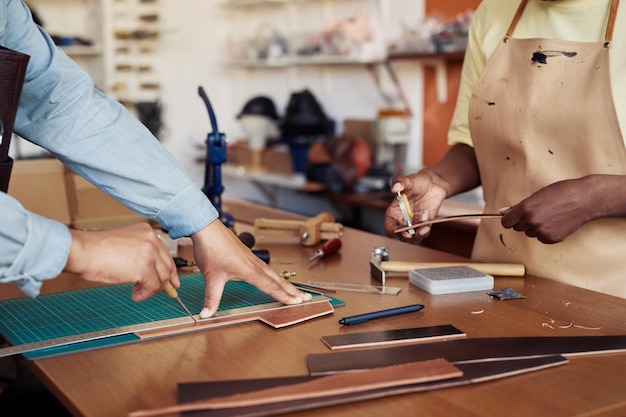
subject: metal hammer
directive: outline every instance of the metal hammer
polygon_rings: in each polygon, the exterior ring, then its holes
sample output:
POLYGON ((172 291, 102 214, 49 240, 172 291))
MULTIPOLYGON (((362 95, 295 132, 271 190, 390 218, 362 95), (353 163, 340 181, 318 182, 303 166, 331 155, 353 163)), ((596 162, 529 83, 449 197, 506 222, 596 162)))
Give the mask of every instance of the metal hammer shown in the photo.
POLYGON ((376 279, 385 285, 385 280, 387 276, 406 276, 410 270, 424 268, 444 267, 465 265, 473 268, 486 274, 502 276, 525 276, 525 267, 523 264, 511 263, 490 263, 468 262, 395 262, 389 261, 389 249, 383 246, 374 248, 370 256, 370 271, 371 277, 376 279))

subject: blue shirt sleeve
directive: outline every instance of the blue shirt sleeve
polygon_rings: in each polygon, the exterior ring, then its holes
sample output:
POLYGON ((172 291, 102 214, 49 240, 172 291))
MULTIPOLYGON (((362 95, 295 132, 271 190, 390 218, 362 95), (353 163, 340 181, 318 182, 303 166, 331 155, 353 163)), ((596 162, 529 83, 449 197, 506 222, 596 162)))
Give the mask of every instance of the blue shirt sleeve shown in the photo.
POLYGON ((27 296, 36 296, 39 292, 43 280, 55 277, 60 274, 67 260, 71 243, 71 237, 68 228, 63 224, 54 220, 46 219, 33 213, 26 211, 18 201, 4 193, 0 193, 0 216, 2 223, 0 230, 0 282, 6 283, 11 282, 16 283, 27 296))
MULTIPOLYGON (((121 105, 95 88, 88 74, 56 47, 50 37, 33 22, 29 10, 21 0, 0 0, 0 45, 29 55, 30 59, 14 127, 15 132, 26 139, 48 150, 72 170, 85 178, 128 207, 144 217, 155 220, 169 232, 172 238, 188 236, 200 230, 218 217, 217 211, 201 190, 149 130, 121 105)), ((20 225, 19 239, 7 239, 8 233, 0 232, 0 251, 14 255, 21 253, 31 264, 24 263, 17 268, 6 254, 0 257, 0 281, 15 280, 18 275, 7 275, 17 273, 35 276, 39 279, 50 278, 49 273, 58 274, 59 268, 41 267, 37 264, 57 265, 66 261, 67 253, 62 256, 55 251, 26 254, 37 246, 28 244, 31 239, 40 239, 39 251, 53 240, 48 234, 60 233, 66 236, 70 233, 58 224, 53 226, 37 216, 12 207, 6 209, 3 203, 1 212, 17 210, 24 218, 20 225), (45 273, 30 273, 28 269, 49 271, 45 273)), ((69 252, 69 240, 59 236, 59 241, 65 245, 64 252, 69 252)), ((7 222, 2 221, 1 230, 7 222)))

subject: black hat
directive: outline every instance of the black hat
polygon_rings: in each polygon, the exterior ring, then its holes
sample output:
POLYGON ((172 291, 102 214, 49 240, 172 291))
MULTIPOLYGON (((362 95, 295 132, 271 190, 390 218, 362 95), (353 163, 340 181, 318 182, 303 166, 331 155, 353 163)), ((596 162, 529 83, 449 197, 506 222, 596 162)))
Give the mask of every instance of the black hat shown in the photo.
POLYGON ((239 118, 244 115, 258 115, 265 116, 275 120, 279 119, 274 102, 269 98, 265 96, 258 96, 249 100, 244 106, 242 110, 236 118, 239 118))

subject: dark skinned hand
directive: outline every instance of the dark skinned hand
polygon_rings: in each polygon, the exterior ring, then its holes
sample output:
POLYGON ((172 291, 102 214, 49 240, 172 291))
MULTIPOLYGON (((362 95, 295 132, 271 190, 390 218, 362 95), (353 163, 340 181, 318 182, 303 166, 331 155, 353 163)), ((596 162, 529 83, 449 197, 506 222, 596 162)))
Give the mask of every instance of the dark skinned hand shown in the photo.
POLYGON ((528 237, 536 238, 543 243, 550 244, 561 242, 586 223, 600 217, 604 217, 612 212, 610 206, 607 202, 611 200, 608 196, 603 185, 599 180, 603 178, 619 178, 615 176, 591 176, 578 179, 566 180, 551 184, 536 192, 516 205, 500 210, 504 216, 501 222, 504 228, 512 228, 517 231, 524 232, 528 237))
MULTIPOLYGON (((411 175, 395 177, 392 181, 392 186, 391 190, 393 193, 402 192, 406 194, 414 216, 413 223, 424 221, 436 216, 446 196, 445 190, 434 182, 431 174, 420 172, 411 175)), ((406 231, 396 234, 394 230, 407 225, 400 208, 398 201, 394 200, 386 210, 385 215, 385 231, 387 236, 392 237, 398 237, 401 241, 417 243, 429 235, 431 228, 427 226, 416 229, 413 235, 406 231)))

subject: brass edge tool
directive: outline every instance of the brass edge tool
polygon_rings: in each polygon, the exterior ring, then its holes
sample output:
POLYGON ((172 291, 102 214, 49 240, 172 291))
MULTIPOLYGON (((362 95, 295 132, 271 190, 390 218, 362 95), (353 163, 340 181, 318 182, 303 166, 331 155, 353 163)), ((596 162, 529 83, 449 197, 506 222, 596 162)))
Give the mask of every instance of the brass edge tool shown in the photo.
POLYGON ((197 321, 193 315, 188 309, 182 301, 178 295, 178 293, 175 287, 169 282, 168 282, 166 288, 165 286, 164 292, 171 298, 175 300, 192 319, 196 324, 198 322, 197 321))
POLYGON ((397 192, 397 197, 398 203, 404 218, 408 226, 407 230, 409 234, 414 235, 416 229, 412 228, 413 224, 412 221, 413 217, 413 213, 405 193, 397 192))

